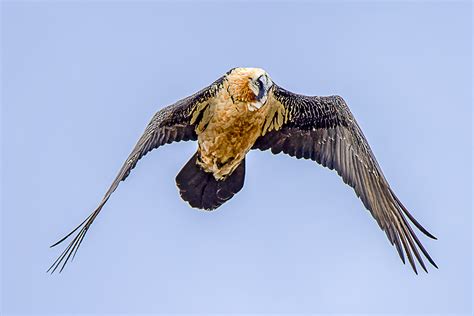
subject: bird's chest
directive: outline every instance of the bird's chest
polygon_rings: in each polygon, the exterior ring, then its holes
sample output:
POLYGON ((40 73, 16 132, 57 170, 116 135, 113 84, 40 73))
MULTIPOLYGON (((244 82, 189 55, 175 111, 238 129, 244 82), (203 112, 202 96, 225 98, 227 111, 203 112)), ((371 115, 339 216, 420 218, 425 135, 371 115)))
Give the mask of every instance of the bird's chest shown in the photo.
POLYGON ((212 172, 217 179, 223 178, 234 170, 244 158, 247 152, 249 151, 260 134, 264 119, 264 114, 260 111, 249 111, 245 103, 238 103, 226 102, 215 107, 214 112, 207 126, 198 137, 198 141, 201 161, 201 165, 207 172, 212 172))

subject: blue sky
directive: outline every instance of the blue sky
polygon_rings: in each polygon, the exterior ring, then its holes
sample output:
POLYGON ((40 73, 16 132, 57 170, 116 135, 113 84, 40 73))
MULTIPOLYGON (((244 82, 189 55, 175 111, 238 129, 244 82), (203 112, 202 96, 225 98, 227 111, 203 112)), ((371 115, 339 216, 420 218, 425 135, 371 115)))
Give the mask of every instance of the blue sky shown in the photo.
POLYGON ((469 314, 472 307, 472 117, 471 2, 255 2, 218 3, 214 2, 34 2, 2 2, 2 313, 12 314, 232 312, 243 313, 407 313, 469 314), (259 151, 248 154, 245 188, 216 212, 208 213, 192 209, 180 198, 173 178, 196 149, 196 143, 180 143, 160 148, 144 158, 126 182, 122 183, 90 230, 73 263, 60 276, 44 273, 61 250, 47 247, 84 219, 95 207, 154 112, 198 90, 236 66, 264 67, 276 83, 294 92, 311 95, 343 95, 362 128, 392 188, 419 221, 440 239, 436 242, 419 235, 441 269, 415 275, 408 265, 404 266, 378 226, 354 194, 335 173, 313 163, 259 151))

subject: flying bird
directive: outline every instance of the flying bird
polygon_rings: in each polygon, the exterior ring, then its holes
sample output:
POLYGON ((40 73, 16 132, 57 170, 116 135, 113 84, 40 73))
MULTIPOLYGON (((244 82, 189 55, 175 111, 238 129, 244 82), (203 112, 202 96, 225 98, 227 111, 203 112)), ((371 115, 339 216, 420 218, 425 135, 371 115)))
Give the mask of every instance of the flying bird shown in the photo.
POLYGON ((193 207, 205 210, 215 210, 242 189, 244 183, 246 154, 252 149, 269 150, 274 154, 284 153, 297 158, 310 159, 330 169, 334 169, 354 191, 385 233, 390 242, 396 249, 404 264, 406 255, 413 270, 417 273, 414 256, 422 268, 427 272, 425 264, 420 253, 436 268, 438 267, 415 234, 408 220, 429 238, 437 239, 417 222, 393 192, 382 172, 359 126, 344 100, 339 96, 306 96, 293 93, 275 84, 264 70, 257 68, 233 68, 209 86, 198 92, 158 111, 153 117, 96 209, 75 229, 52 246, 56 246, 76 233, 73 239, 49 269, 51 273, 60 267, 60 272, 69 260, 74 257, 89 228, 121 181, 125 180, 140 159, 150 151, 163 145, 175 142, 192 140, 197 141, 198 149, 177 175, 176 182, 181 197, 193 207))

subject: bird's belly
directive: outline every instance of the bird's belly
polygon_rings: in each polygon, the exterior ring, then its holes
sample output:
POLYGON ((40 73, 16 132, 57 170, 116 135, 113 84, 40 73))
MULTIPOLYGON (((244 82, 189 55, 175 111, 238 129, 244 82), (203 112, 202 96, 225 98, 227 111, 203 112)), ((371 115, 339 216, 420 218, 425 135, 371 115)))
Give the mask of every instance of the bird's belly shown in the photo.
POLYGON ((256 111, 252 112, 247 110, 246 105, 239 108, 236 106, 226 108, 216 111, 206 128, 198 136, 198 141, 200 158, 198 162, 205 171, 212 172, 216 179, 220 180, 231 174, 244 158, 260 134, 264 119, 264 115, 256 111))

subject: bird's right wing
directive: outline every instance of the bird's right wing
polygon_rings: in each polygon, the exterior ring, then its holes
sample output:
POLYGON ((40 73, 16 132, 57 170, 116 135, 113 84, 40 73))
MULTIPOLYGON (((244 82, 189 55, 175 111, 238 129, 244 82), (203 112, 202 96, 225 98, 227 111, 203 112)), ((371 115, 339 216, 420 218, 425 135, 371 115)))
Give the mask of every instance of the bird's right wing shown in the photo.
POLYGON ((111 195, 116 189, 121 181, 125 180, 140 159, 150 151, 163 145, 168 143, 191 140, 197 140, 196 129, 210 119, 210 113, 209 109, 212 100, 217 94, 222 87, 224 77, 221 77, 209 86, 193 95, 179 101, 162 109, 155 114, 130 154, 126 160, 98 206, 83 222, 72 231, 50 247, 53 247, 63 242, 77 231, 77 233, 62 253, 50 267, 48 270, 52 273, 60 266, 62 271, 68 260, 74 257, 89 228, 111 195))

